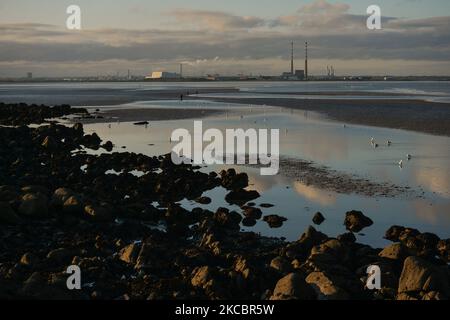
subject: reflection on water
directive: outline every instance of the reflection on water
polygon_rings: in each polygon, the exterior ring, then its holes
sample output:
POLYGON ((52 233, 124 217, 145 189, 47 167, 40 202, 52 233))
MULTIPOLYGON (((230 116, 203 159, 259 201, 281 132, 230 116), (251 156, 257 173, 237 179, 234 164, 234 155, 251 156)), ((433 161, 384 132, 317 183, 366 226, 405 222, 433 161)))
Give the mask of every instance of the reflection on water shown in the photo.
POLYGON ((328 191, 319 189, 315 187, 308 186, 300 182, 294 182, 294 190, 301 196, 310 201, 318 204, 324 207, 329 207, 335 205, 337 199, 336 194, 333 194, 328 191))
MULTIPOLYGON (((414 195, 395 198, 369 198, 352 194, 339 194, 303 184, 293 179, 279 175, 273 177, 261 176, 256 168, 242 167, 238 169, 249 173, 251 188, 258 190, 263 196, 256 203, 272 203, 276 207, 262 210, 266 214, 279 214, 290 219, 281 229, 271 229, 262 221, 250 230, 273 236, 283 236, 291 240, 298 238, 311 221, 314 212, 321 211, 327 219, 318 229, 330 235, 337 235, 345 231, 343 224, 345 212, 355 209, 362 211, 374 220, 375 224, 364 231, 364 236, 360 235, 358 240, 375 245, 384 245, 383 234, 392 224, 404 225, 435 233, 443 237, 449 237, 450 216, 450 138, 398 130, 353 125, 344 127, 342 123, 326 121, 314 114, 277 108, 242 106, 230 106, 230 113, 212 116, 203 120, 203 129, 268 128, 280 129, 280 156, 296 157, 300 159, 311 160, 320 165, 325 165, 335 170, 353 174, 376 181, 411 187, 414 195), (371 136, 380 145, 375 149, 370 143, 371 136), (402 169, 397 164, 402 158, 405 163, 402 169), (412 159, 408 162, 406 154, 412 154, 412 159), (392 141, 392 146, 386 145, 388 140, 392 141)), ((128 151, 153 155, 169 153, 174 145, 168 140, 174 129, 181 128, 193 130, 193 119, 170 121, 154 121, 147 127, 138 127, 128 123, 94 124, 85 126, 87 131, 96 131, 103 139, 112 141, 119 152, 128 151)), ((224 202, 225 190, 219 188, 208 193, 214 200, 212 204, 204 207, 213 210, 220 206, 229 206, 224 202)), ((139 103, 139 107, 168 107, 173 104, 180 108, 180 102, 139 103)), ((207 102, 200 107, 225 107, 207 102)), ((221 170, 224 166, 201 169, 205 171, 221 170)), ((184 200, 183 205, 190 207, 200 206, 184 200)), ((190 109, 196 106, 191 103, 183 106, 190 109)))

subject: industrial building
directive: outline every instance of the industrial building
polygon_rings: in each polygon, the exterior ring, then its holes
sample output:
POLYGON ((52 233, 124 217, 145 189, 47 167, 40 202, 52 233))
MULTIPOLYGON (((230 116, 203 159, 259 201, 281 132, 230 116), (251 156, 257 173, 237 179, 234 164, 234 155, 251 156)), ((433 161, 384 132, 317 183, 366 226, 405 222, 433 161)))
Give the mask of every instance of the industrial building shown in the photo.
POLYGON ((290 63, 291 71, 289 72, 285 72, 281 75, 281 79, 286 80, 308 80, 308 44, 309 43, 305 42, 305 69, 303 70, 295 70, 294 67, 294 42, 291 42, 291 65, 290 63))
POLYGON ((145 78, 145 79, 150 80, 155 80, 176 79, 180 79, 181 77, 181 75, 177 73, 168 72, 162 71, 154 71, 156 72, 151 72, 153 73, 145 78))

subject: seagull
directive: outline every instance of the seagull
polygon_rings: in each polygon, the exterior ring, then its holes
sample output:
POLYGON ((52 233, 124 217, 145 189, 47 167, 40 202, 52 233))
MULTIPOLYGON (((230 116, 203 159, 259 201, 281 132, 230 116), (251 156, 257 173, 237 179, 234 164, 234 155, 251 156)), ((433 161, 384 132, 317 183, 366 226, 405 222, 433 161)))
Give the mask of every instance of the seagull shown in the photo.
POLYGON ((371 141, 372 146, 375 142, 375 140, 372 136, 371 141))
POLYGON ((400 160, 398 164, 400 168, 403 168, 403 160, 400 160))
POLYGON ((410 160, 412 159, 412 156, 409 154, 407 154, 407 159, 410 160))
POLYGON ((393 145, 392 144, 392 143, 389 139, 387 142, 388 147, 389 146, 393 145))

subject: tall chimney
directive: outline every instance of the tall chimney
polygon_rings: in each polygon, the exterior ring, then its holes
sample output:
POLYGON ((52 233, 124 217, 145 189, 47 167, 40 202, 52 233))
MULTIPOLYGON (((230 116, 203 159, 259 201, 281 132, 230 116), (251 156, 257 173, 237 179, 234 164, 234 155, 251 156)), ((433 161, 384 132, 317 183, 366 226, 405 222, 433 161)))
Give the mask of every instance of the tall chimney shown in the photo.
POLYGON ((308 80, 308 42, 305 42, 305 80, 308 80))
POLYGON ((291 45, 291 75, 294 75, 294 43, 292 40, 291 45))

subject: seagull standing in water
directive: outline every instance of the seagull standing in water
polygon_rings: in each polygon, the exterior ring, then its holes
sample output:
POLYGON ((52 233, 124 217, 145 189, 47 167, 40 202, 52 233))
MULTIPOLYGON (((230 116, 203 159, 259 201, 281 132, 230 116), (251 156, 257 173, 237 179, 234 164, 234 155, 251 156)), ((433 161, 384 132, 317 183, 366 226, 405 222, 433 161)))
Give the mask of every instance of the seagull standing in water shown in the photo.
POLYGON ((400 160, 400 162, 398 164, 400 168, 403 168, 403 160, 400 160))
POLYGON ((412 156, 409 154, 407 154, 407 159, 410 160, 412 159, 412 156))

